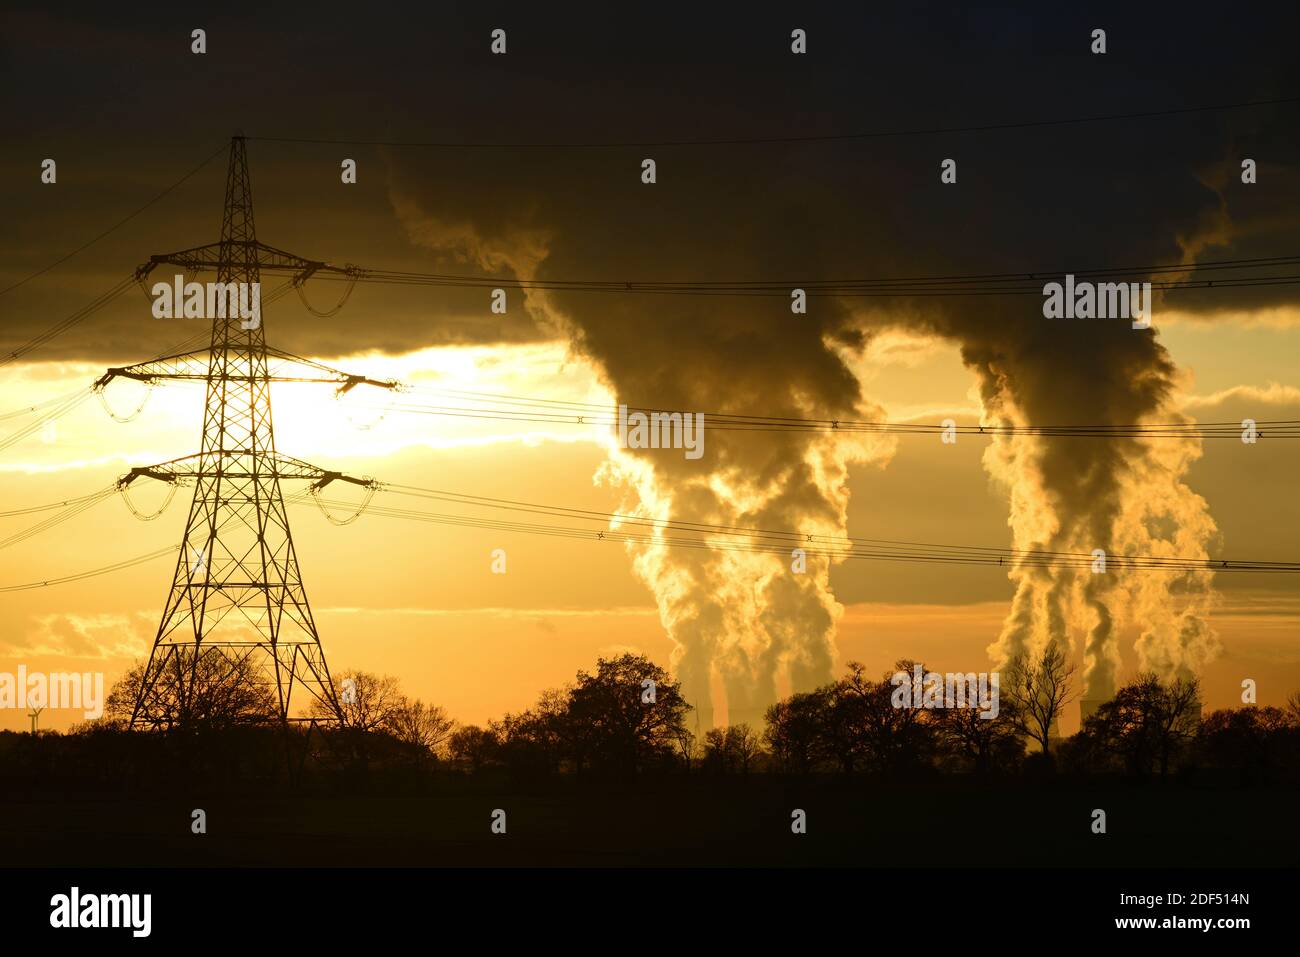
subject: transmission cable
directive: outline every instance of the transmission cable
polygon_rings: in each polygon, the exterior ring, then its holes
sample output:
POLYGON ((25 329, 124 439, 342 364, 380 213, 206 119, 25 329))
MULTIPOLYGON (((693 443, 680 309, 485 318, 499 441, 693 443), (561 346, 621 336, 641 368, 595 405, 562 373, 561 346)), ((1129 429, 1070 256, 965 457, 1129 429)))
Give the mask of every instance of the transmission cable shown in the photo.
POLYGON ((50 271, 111 234, 162 199, 197 173, 229 148, 224 142, 222 147, 205 159, 199 164, 127 216, 93 238, 47 266, 29 275, 23 279, 0 290, 1 296, 50 271))
POLYGON ((391 147, 428 147, 450 149, 598 149, 789 144, 968 133, 1049 127, 1164 117, 1298 103, 1300 97, 1286 97, 1223 104, 1060 118, 940 127, 928 127, 821 134, 776 135, 703 139, 675 139, 651 141, 573 141, 521 142, 412 141, 263 136, 249 136, 247 140, 267 142, 391 147))

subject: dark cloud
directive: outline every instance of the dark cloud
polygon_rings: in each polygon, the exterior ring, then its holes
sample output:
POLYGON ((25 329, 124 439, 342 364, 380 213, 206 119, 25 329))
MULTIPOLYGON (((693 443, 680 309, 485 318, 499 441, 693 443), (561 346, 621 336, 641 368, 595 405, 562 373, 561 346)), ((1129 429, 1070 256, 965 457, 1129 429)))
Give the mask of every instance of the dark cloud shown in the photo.
MULTIPOLYGON (((207 58, 175 53, 198 21, 171 13, 124 24, 103 12, 72 24, 70 49, 48 42, 61 22, 41 13, 12 14, 8 60, 28 80, 13 106, 18 135, 5 168, 16 171, 59 136, 72 157, 102 139, 125 167, 128 130, 152 167, 159 152, 188 157, 237 126, 252 135, 511 142, 655 141, 956 126, 1180 108, 1300 94, 1290 20, 1273 11, 1008 10, 747 8, 742 12, 656 5, 629 14, 456 6, 398 13, 368 6, 347 16, 225 13, 210 17, 207 58), (116 95, 100 113, 69 93, 77 74, 116 95), (508 56, 487 54, 489 29, 508 29, 508 56), (808 30, 810 54, 789 53, 789 30, 808 30), (1087 52, 1093 27, 1108 30, 1108 54, 1087 52)), ((1283 253, 1296 224, 1297 104, 1057 127, 794 144, 581 149, 372 148, 251 142, 261 238, 311 256, 395 268, 599 280, 830 279, 1046 271, 1283 253), (339 187, 336 164, 345 155, 361 162, 363 188, 339 187), (1260 161, 1260 183, 1246 187, 1232 174, 1244 154, 1260 161), (940 185, 939 162, 957 160, 958 184, 940 185), (657 161, 657 184, 640 183, 643 158, 657 161)), ((787 299, 566 294, 515 299, 506 320, 490 315, 483 291, 365 289, 338 320, 267 321, 277 342, 314 354, 565 334, 624 400, 700 410, 843 416, 874 413, 840 352, 895 324, 949 338, 979 379, 987 417, 1011 421, 1131 423, 1158 411, 1171 385, 1172 363, 1155 335, 1115 323, 1044 321, 1038 297, 854 302, 815 298, 807 316, 792 316, 787 299)), ((708 663, 722 660, 728 691, 755 709, 771 698, 776 659, 785 660, 798 685, 827 677, 833 611, 825 588, 772 578, 759 585, 751 614, 737 610, 727 559, 702 553, 648 571, 699 697, 708 663), (758 647, 726 639, 746 626, 766 632, 758 647)), ((682 518, 797 528, 843 525, 843 474, 855 453, 835 452, 821 438, 710 434, 704 465, 656 454, 652 486, 682 518)), ((1060 441, 1009 449, 1056 521, 1042 536, 1021 525, 1018 544, 1066 548, 1111 540, 1129 473, 1147 454, 1134 444, 1060 441)), ((217 227, 215 201, 192 192, 148 233, 148 252, 192 243, 166 238, 217 227)), ((1024 581, 1013 621, 1030 621, 1030 600, 1057 603, 1026 629, 1058 631, 1070 580, 1024 581)), ((1295 301, 1291 287, 1171 298, 1170 305, 1197 310, 1295 301)), ((98 356, 135 328, 118 313, 48 353, 98 356)), ((91 227, 43 230, 8 244, 27 262, 75 244, 91 227)), ((1082 599, 1097 617, 1089 648, 1105 659, 1114 597, 1089 582, 1082 599)), ((110 221, 119 203, 83 189, 77 222, 110 221)), ((25 218, 36 216, 47 196, 32 177, 12 191, 25 218)), ((6 311, 5 346, 45 323, 6 311)), ((103 270, 111 244, 77 261, 103 270)), ((1003 641, 1010 651, 1032 639, 1026 631, 1003 641)))
MULTIPOLYGON (((80 13, 10 5, 3 17, 6 135, 0 198, 16 225, 5 242, 5 279, 38 269, 133 209, 231 133, 373 139, 587 142, 921 128, 1193 106, 1290 95, 1300 86, 1290 44, 1294 14, 1246 8, 1185 14, 1101 7, 1082 12, 916 6, 857 10, 757 5, 743 13, 659 3, 631 18, 595 5, 558 14, 535 7, 456 4, 425 9, 348 5, 198 8, 145 3, 124 9, 88 6, 80 13), (40 186, 35 165, 48 154, 60 159, 60 186, 40 186), (509 30, 509 55, 489 56, 486 35, 496 25, 509 30), (810 34, 808 56, 788 53, 789 30, 797 24, 810 34), (209 54, 189 54, 189 31, 199 25, 208 31, 209 54), (1087 53, 1092 27, 1107 28, 1110 53, 1087 53)), ((634 179, 641 150, 467 152, 255 143, 250 146, 262 238, 313 257, 399 268, 474 271, 479 264, 412 248, 386 204, 388 165, 429 214, 494 233, 525 222, 561 235, 543 272, 566 278, 773 276, 914 274, 1178 260, 1179 238, 1226 237, 1215 258, 1275 253, 1296 230, 1296 104, 1250 110, 1031 130, 780 146, 656 150, 661 183, 647 191, 634 179), (1260 162, 1260 184, 1246 188, 1232 174, 1245 154, 1260 162), (336 170, 344 154, 362 163, 359 186, 342 188, 336 170), (958 159, 959 186, 939 189, 937 161, 958 159)), ((4 302, 4 347, 82 304, 96 279, 124 272, 149 255, 215 238, 222 175, 216 167, 121 232, 4 302)), ((295 309, 277 327, 289 348, 321 352, 533 337, 546 331, 484 317, 479 293, 368 288, 338 320, 307 320, 295 309)), ((109 310, 43 354, 126 357, 138 335, 138 311, 109 310)), ((1277 288, 1171 299, 1186 309, 1283 301, 1292 290, 1277 288)), ((638 299, 627 308, 643 314, 659 305, 638 299)))

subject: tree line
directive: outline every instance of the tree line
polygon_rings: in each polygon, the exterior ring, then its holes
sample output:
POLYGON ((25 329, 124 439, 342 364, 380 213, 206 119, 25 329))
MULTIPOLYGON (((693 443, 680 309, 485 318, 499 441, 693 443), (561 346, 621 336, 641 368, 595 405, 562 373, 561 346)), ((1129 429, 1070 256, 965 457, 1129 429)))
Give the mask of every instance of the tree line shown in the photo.
MULTIPOLYGON (((1300 693, 1283 708, 1248 706, 1202 714, 1199 682, 1192 677, 1164 683, 1152 674, 1139 674, 1085 720, 1079 733, 1062 738, 1057 731, 1063 708, 1074 699, 1074 669, 1061 649, 1051 644, 1038 655, 1016 657, 1002 670, 996 718, 982 717, 978 707, 899 707, 899 677, 928 672, 919 662, 904 660, 875 680, 860 663, 850 662, 843 677, 819 688, 785 697, 767 709, 762 727, 695 728, 678 682, 645 656, 631 654, 599 659, 593 671, 580 670, 571 684, 543 692, 532 707, 482 725, 457 723, 440 707, 404 695, 396 678, 357 671, 335 676, 342 726, 327 702, 313 702, 336 765, 402 763, 471 774, 504 771, 517 781, 532 781, 566 775, 632 776, 648 773, 720 775, 776 774, 893 777, 948 773, 991 777, 1043 771, 1160 779, 1206 770, 1250 781, 1295 780, 1300 774, 1300 693)), ((151 713, 167 728, 212 737, 273 724, 274 693, 246 664, 211 655, 183 665, 192 676, 182 708, 178 682, 164 676, 154 687, 151 713)), ((137 665, 112 687, 103 718, 74 728, 77 735, 123 730, 135 705, 144 671, 137 665)))

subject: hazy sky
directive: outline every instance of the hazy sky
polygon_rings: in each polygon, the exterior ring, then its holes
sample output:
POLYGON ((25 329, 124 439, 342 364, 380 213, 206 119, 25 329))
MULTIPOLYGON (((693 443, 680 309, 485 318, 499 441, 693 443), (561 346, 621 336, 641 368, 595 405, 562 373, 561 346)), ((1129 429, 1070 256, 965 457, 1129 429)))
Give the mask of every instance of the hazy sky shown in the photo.
MULTIPOLYGON (((418 142, 657 142, 953 127, 1206 106, 1297 95, 1293 22, 1245 7, 1187 17, 1099 8, 1080 13, 973 9, 931 16, 918 4, 850 12, 791 5, 728 15, 658 3, 638 16, 448 5, 417 12, 383 5, 195 14, 147 3, 74 15, 7 8, 0 37, 6 135, 0 147, 0 287, 34 273, 119 221, 241 131, 247 135, 259 239, 310 258, 417 272, 628 281, 951 275, 1236 259, 1293 254, 1300 198, 1300 104, 1056 127, 808 143, 691 147, 488 149, 288 143, 258 137, 418 142), (808 55, 789 53, 791 28, 808 30, 808 55), (939 184, 939 162, 957 158, 957 185, 939 184), (1107 55, 1088 52, 1092 28, 1107 29, 1107 55), (489 32, 507 30, 508 54, 489 54, 489 32), (58 161, 57 185, 39 182, 44 157, 58 161), (1258 183, 1239 182, 1244 157, 1258 160, 1258 183), (640 183, 642 158, 657 160, 658 183, 640 183), (208 53, 190 54, 192 29, 206 29, 208 53), (340 183, 342 159, 358 161, 358 183, 340 183)), ((851 561, 792 585, 776 559, 630 552, 614 543, 405 522, 370 514, 339 528, 306 505, 290 510, 306 583, 331 668, 385 672, 467 722, 500 716, 618 649, 637 649, 711 687, 719 715, 839 671, 852 658, 880 672, 905 655, 942 669, 987 670, 991 642, 1035 641, 1059 604, 1076 655, 1093 646, 1121 679, 1172 652, 1197 665, 1212 707, 1237 703, 1241 679, 1256 678, 1262 704, 1300 689, 1300 594, 1290 576, 1226 576, 1183 584, 1172 597, 1154 580, 1059 597, 1060 581, 1019 581, 996 569, 851 561), (490 573, 494 548, 507 550, 508 574, 490 573)), ((1153 334, 1046 322, 1038 299, 814 301, 807 316, 793 316, 783 299, 512 293, 506 316, 491 314, 486 290, 362 285, 336 318, 315 318, 290 294, 265 310, 268 341, 354 372, 485 393, 776 415, 1047 423, 1300 418, 1300 319, 1294 286, 1175 295, 1156 302, 1153 334)), ((1295 560, 1297 446, 1208 441, 1203 449, 1072 439, 1044 445, 914 436, 858 445, 824 437, 709 435, 706 458, 613 455, 590 428, 402 414, 358 393, 337 402, 325 386, 279 386, 274 393, 278 448, 317 464, 396 483, 605 511, 638 508, 691 520, 924 542, 1085 547, 1098 536, 1180 554, 1295 560)), ((0 669, 119 671, 149 651, 171 567, 162 559, 84 582, 0 595, 0 669)), ((198 387, 164 387, 132 423, 115 424, 94 400, 0 453, 0 512, 101 489, 129 468, 196 451, 203 397, 198 387)), ((106 239, 0 299, 0 351, 8 351, 77 309, 149 256, 218 239, 225 170, 223 155, 106 239)), ((75 390, 111 365, 146 360, 199 330, 196 320, 156 320, 137 290, 0 374, 0 415, 75 390)), ((179 542, 187 503, 184 492, 158 520, 142 525, 114 498, 49 532, 0 550, 0 585, 37 581, 106 564, 179 542)), ((117 411, 134 409, 144 389, 119 381, 105 397, 117 411)), ((142 511, 160 504, 163 490, 137 483, 132 496, 142 511)), ((341 288, 317 281, 307 291, 316 306, 331 305, 341 288)), ((0 710, 0 727, 26 727, 25 713, 0 710)), ((2 518, 4 536, 44 516, 2 518)), ((72 713, 46 714, 43 726, 67 726, 72 713)), ((0 419, 0 438, 29 420, 0 419)))

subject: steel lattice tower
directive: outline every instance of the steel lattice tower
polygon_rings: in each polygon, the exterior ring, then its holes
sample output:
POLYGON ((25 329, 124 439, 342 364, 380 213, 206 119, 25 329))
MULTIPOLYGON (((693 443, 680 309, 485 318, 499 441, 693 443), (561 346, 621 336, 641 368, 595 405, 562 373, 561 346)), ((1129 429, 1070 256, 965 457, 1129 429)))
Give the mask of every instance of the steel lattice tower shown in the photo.
MULTIPOLYGON (((281 486, 281 479, 314 479, 313 490, 338 479, 372 487, 375 483, 319 469, 276 452, 270 389, 272 381, 337 383, 343 392, 358 384, 396 386, 337 371, 266 346, 264 315, 245 320, 235 313, 212 319, 210 348, 204 352, 169 356, 109 372, 96 384, 100 388, 119 375, 152 383, 165 379, 203 379, 207 384, 200 453, 152 467, 134 469, 118 483, 124 487, 141 476, 196 486, 173 578, 130 723, 156 726, 190 718, 199 673, 234 675, 250 669, 273 688, 281 720, 290 718, 294 687, 302 685, 336 717, 340 709, 303 584, 281 486), (308 368, 309 376, 271 372, 271 362, 308 368), (160 698, 159 682, 165 675, 171 697, 165 704, 160 698)), ((291 271, 297 285, 315 271, 356 272, 296 257, 257 242, 245 141, 239 136, 232 139, 220 243, 156 257, 136 272, 141 281, 161 262, 196 270, 215 270, 218 283, 259 283, 263 269, 291 271)))

